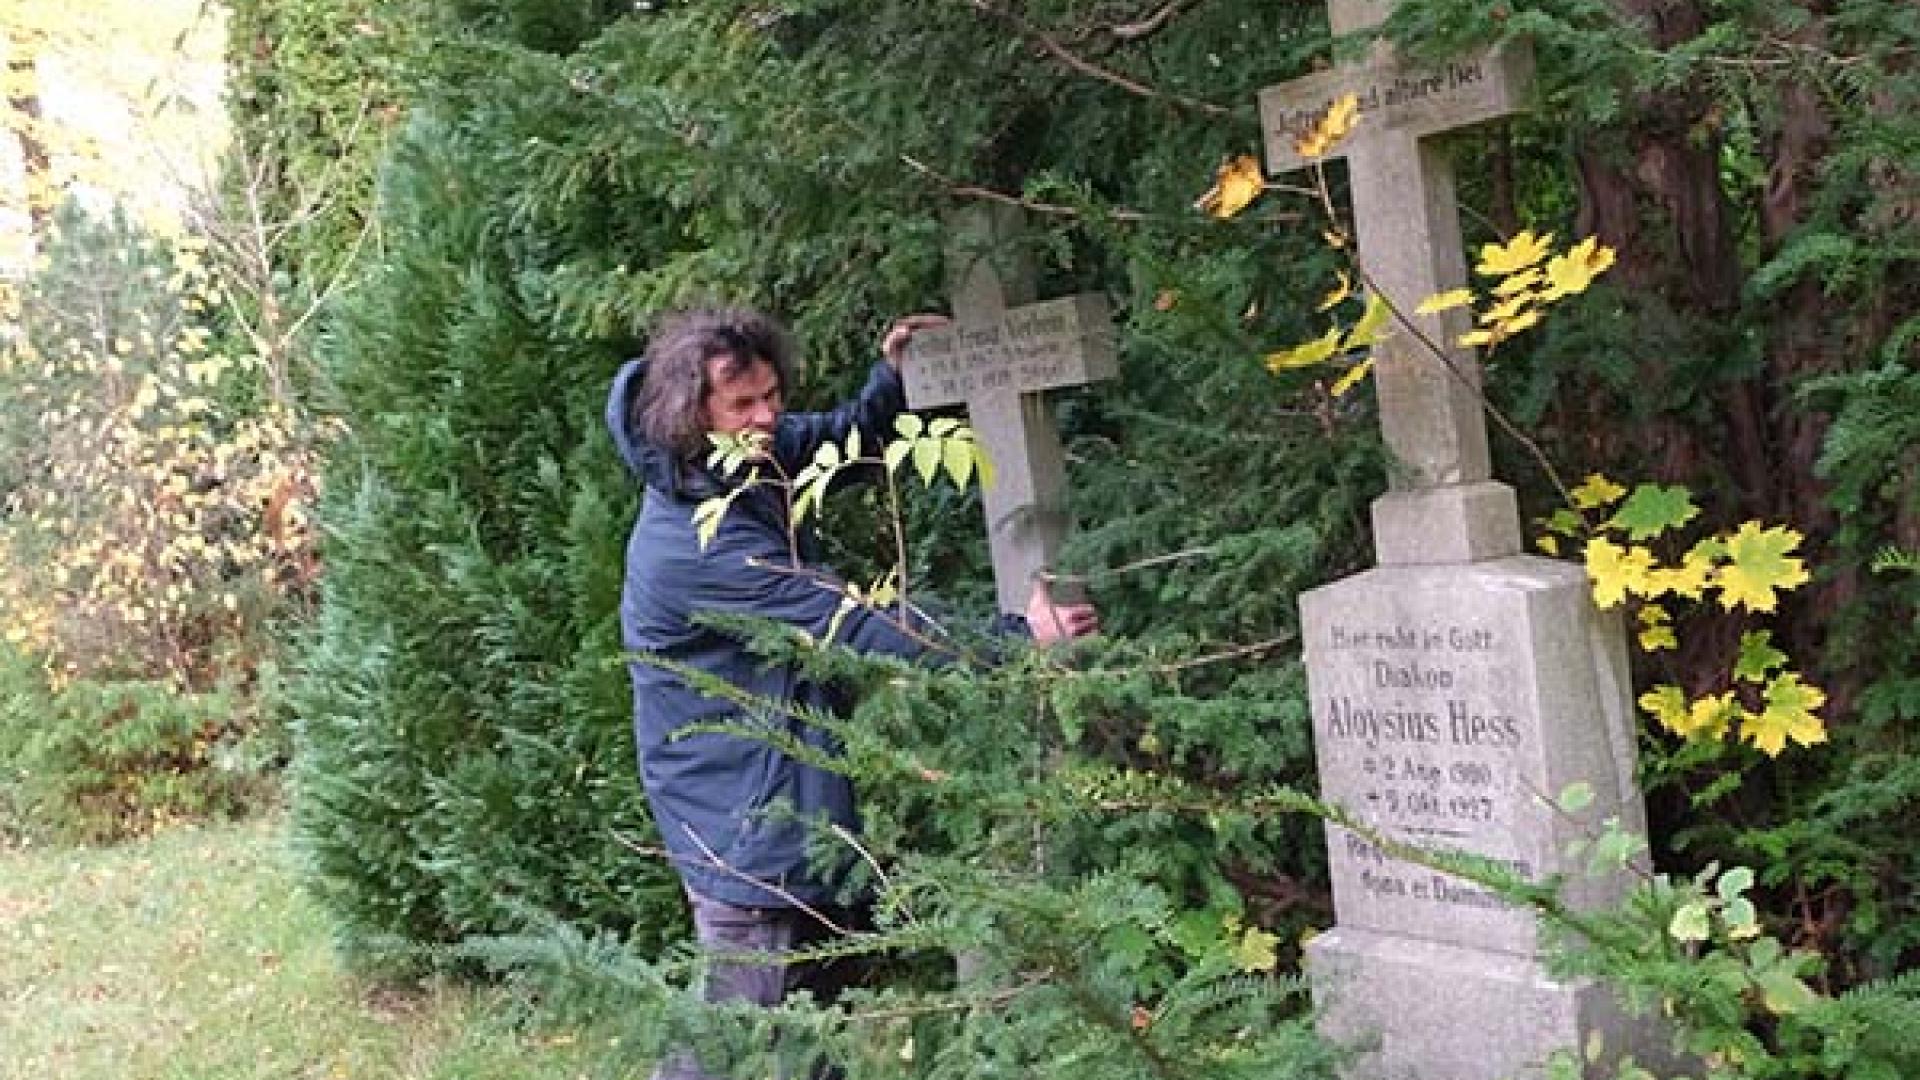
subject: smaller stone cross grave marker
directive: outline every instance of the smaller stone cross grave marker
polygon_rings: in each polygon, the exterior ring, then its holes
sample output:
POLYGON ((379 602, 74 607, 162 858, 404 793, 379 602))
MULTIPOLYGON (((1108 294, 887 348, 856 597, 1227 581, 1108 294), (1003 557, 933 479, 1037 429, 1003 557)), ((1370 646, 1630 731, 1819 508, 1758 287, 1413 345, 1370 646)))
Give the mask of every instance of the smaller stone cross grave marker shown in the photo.
POLYGON ((1035 575, 1050 569, 1065 530, 1063 453, 1049 405, 1040 392, 1116 377, 1117 365, 1113 326, 1104 296, 1084 293, 1033 304, 1035 270, 1018 237, 1023 224, 1018 208, 992 205, 971 207, 955 216, 948 270, 955 319, 951 325, 915 334, 904 369, 908 403, 914 409, 965 403, 973 429, 995 466, 995 482, 982 492, 998 599, 1003 612, 1022 613, 1035 575))

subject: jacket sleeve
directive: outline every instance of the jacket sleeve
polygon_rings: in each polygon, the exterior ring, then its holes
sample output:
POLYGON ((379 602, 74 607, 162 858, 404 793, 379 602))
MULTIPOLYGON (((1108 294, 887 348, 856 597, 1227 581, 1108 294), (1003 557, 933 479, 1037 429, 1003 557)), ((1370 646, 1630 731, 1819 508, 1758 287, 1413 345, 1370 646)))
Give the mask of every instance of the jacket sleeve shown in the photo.
POLYGON ((883 360, 876 362, 859 394, 828 412, 784 414, 776 433, 774 454, 790 475, 810 462, 818 447, 827 441, 842 445, 852 430, 859 429, 864 454, 873 454, 894 436, 893 420, 907 408, 901 374, 883 360))
POLYGON ((928 646, 902 629, 897 612, 855 605, 839 616, 843 596, 837 579, 812 568, 788 569, 784 558, 765 558, 761 561, 743 560, 708 578, 692 597, 691 615, 704 612, 766 618, 796 627, 824 644, 831 628, 833 642, 866 653, 916 659, 928 652, 928 646))

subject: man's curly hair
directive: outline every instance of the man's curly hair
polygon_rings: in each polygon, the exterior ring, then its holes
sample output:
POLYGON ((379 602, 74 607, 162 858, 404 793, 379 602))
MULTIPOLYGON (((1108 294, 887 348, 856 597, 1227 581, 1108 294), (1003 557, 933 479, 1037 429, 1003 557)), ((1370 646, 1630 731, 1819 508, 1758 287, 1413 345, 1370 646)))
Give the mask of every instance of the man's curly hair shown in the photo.
POLYGON ((778 321, 762 313, 744 309, 692 310, 668 317, 652 336, 646 355, 649 363, 644 383, 633 405, 633 425, 645 440, 685 458, 696 458, 708 450, 705 400, 711 385, 708 361, 722 355, 731 359, 719 369, 727 377, 737 376, 758 361, 772 366, 783 396, 789 391, 794 379, 794 351, 790 336, 778 321))

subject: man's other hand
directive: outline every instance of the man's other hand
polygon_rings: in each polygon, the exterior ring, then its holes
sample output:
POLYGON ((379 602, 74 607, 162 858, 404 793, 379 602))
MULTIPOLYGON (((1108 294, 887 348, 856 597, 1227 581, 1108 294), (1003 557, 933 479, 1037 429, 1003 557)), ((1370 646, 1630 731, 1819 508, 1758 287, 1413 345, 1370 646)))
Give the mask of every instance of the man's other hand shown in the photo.
POLYGON ((1098 633, 1099 619, 1097 609, 1089 602, 1056 602, 1045 580, 1035 581, 1027 606, 1025 615, 1035 641, 1043 645, 1049 645, 1098 633))
POLYGON ((882 353, 887 362, 897 370, 901 369, 914 332, 948 325, 952 320, 947 316, 935 314, 914 314, 896 319, 889 328, 882 342, 882 353))

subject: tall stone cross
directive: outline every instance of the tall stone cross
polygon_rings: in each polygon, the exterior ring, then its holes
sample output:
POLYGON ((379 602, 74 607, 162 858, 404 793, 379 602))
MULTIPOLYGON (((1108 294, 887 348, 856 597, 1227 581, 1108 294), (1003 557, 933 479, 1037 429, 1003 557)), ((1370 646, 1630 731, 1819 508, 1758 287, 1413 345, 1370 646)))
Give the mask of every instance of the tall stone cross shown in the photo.
POLYGON ((1118 373, 1113 328, 1105 298, 1086 293, 1033 304, 1037 272, 1019 236, 1024 225, 1018 208, 991 203, 969 207, 954 216, 947 266, 955 322, 948 327, 914 334, 904 371, 909 406, 918 409, 964 402, 973 428, 995 467, 995 482, 982 492, 998 601, 1004 612, 1023 613, 1035 576, 1051 568, 1066 529, 1064 456, 1049 404, 1040 392, 1114 377, 1118 373))
MULTIPOLYGON (((1321 794, 1396 844, 1476 854, 1534 882, 1565 874, 1564 898, 1576 907, 1608 903, 1626 888, 1625 874, 1593 876, 1571 852, 1610 819, 1644 832, 1644 808, 1635 780, 1635 733, 1623 629, 1593 607, 1585 572, 1571 564, 1522 555, 1513 490, 1491 478, 1475 357, 1452 344, 1466 327, 1463 312, 1417 318, 1417 334, 1397 326, 1374 345, 1375 374, 1384 438, 1396 461, 1391 489, 1372 505, 1378 567, 1301 595, 1302 628, 1321 794), (1578 785, 1592 795, 1585 807, 1556 806, 1555 797, 1578 785)), ((1655 1025, 1629 1017, 1606 986, 1548 978, 1532 914, 1465 880, 1395 856, 1358 833, 1331 824, 1326 828, 1337 924, 1306 947, 1324 1033, 1367 1048, 1348 1067, 1351 1080, 1536 1080, 1553 1051, 1582 1052, 1595 1037, 1609 1059, 1631 1052, 1643 1065, 1668 1061, 1655 1025)), ((1300 168, 1293 139, 1347 92, 1359 98, 1360 122, 1341 151, 1346 155, 1359 258, 1370 284, 1409 317, 1424 298, 1466 284, 1466 268, 1451 166, 1434 136, 1515 112, 1531 73, 1525 52, 1492 50, 1429 70, 1405 64, 1377 41, 1365 61, 1264 90, 1260 99, 1270 172, 1300 168)), ((1329 0, 1334 32, 1351 35, 1380 25, 1395 0, 1329 0)))
MULTIPOLYGON (((1293 141, 1345 93, 1357 95, 1361 118, 1351 137, 1334 150, 1346 156, 1359 260, 1373 287, 1408 317, 1430 295, 1468 284, 1452 167, 1445 150, 1428 137, 1517 113, 1531 79, 1531 55, 1519 49, 1494 50, 1428 70, 1401 63, 1386 42, 1375 42, 1366 61, 1263 90, 1260 105, 1269 170, 1277 175, 1304 166, 1293 141)), ((1478 366, 1472 351, 1455 346, 1467 316, 1458 311, 1415 319, 1419 336, 1397 328, 1376 345, 1374 375, 1386 444, 1396 464, 1395 495, 1375 504, 1376 549, 1382 565, 1464 561, 1520 551, 1518 521, 1510 489, 1491 483, 1486 427, 1481 411, 1478 366), (1445 351, 1445 362, 1430 354, 1429 342, 1445 351)), ((1388 15, 1394 0, 1330 0, 1329 17, 1335 35, 1350 34, 1378 26, 1388 15)))

